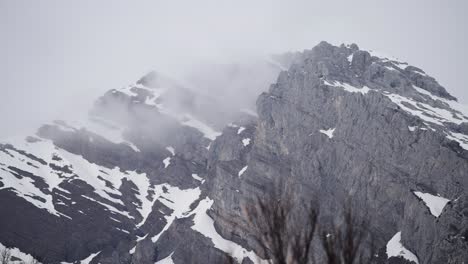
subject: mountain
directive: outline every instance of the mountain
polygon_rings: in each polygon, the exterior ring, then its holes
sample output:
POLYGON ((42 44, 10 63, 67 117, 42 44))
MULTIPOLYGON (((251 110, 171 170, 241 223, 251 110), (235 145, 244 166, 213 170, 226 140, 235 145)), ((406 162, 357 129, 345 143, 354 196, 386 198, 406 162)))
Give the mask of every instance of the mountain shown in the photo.
POLYGON ((27 253, 45 263, 221 263, 233 260, 248 264, 263 257, 241 212, 242 203, 276 192, 296 206, 306 200, 317 201, 321 222, 341 221, 337 213, 347 203, 357 217, 369 219, 367 227, 375 239, 376 263, 461 263, 468 260, 468 108, 462 105, 435 80, 420 69, 399 60, 360 49, 355 44, 336 46, 323 42, 310 50, 274 56, 274 61, 262 63, 259 71, 231 66, 213 68, 213 79, 221 75, 254 78, 256 73, 266 73, 257 88, 256 112, 248 104, 236 107, 242 100, 234 100, 232 90, 243 94, 244 81, 234 87, 213 81, 217 91, 192 88, 153 71, 130 86, 109 91, 96 101, 87 118, 81 121, 72 120, 56 121, 44 125, 33 135, 10 140, 0 145, 0 243, 14 251, 16 258, 25 260, 27 253), (263 85, 273 83, 267 90, 263 85))

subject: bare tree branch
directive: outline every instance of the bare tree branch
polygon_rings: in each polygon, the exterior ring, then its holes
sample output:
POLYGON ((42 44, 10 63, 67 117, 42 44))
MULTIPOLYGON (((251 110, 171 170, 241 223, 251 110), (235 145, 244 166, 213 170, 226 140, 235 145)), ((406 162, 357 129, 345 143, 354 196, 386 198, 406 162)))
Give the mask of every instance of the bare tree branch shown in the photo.
POLYGON ((338 225, 327 224, 328 232, 324 226, 318 226, 318 206, 311 203, 297 207, 291 204, 292 199, 275 199, 271 197, 263 200, 257 197, 253 203, 247 203, 243 208, 244 215, 254 238, 271 264, 301 264, 314 263, 316 258, 326 258, 319 263, 338 264, 359 264, 370 263, 373 255, 372 242, 369 246, 363 247, 370 238, 366 222, 359 222, 352 212, 351 207, 344 208, 342 223, 338 225), (318 238, 324 252, 318 252, 317 247, 313 248, 314 238, 318 238), (321 234, 316 234, 319 227, 321 234))

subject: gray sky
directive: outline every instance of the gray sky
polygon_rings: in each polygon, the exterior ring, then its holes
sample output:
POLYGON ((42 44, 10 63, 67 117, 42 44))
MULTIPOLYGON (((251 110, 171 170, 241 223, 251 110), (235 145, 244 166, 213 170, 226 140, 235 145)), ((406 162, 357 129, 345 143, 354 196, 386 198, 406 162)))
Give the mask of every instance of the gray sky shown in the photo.
POLYGON ((146 72, 152 69, 174 74, 201 61, 236 60, 240 58, 277 52, 309 49, 322 40, 335 44, 356 42, 361 48, 377 50, 399 58, 421 68, 434 77, 462 102, 468 103, 468 90, 465 83, 468 66, 467 1, 404 0, 392 1, 358 0, 328 1, 259 1, 245 0, 225 1, 220 0, 176 1, 70 1, 0 0, 0 89, 2 101, 0 105, 0 138, 13 135, 54 117, 86 109, 96 96, 109 89, 118 88, 133 82, 146 72))

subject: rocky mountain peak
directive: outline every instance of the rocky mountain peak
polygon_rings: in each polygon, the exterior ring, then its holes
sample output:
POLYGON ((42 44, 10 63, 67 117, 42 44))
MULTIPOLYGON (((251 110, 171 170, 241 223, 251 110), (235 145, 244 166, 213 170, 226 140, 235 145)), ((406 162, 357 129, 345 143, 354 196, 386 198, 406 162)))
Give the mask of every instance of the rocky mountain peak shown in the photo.
MULTIPOLYGON (((375 237, 376 263, 462 263, 467 257, 468 217, 468 111, 434 79, 418 68, 372 51, 361 50, 356 44, 335 46, 322 42, 310 50, 279 55, 259 72, 280 73, 271 86, 258 88, 257 111, 227 107, 225 98, 200 93, 156 72, 150 72, 133 84, 107 92, 97 100, 86 123, 76 123, 70 120, 52 122, 41 127, 35 135, 0 144, 0 199, 4 217, 0 218, 0 247, 18 248, 45 263, 200 263, 257 262, 263 256, 240 209, 246 203, 274 192, 287 198, 295 205, 314 199, 319 203, 321 221, 340 222, 338 213, 346 200, 356 216, 371 220, 366 227, 375 237)), ((242 70, 231 71, 229 66, 225 76, 237 76, 242 70)))

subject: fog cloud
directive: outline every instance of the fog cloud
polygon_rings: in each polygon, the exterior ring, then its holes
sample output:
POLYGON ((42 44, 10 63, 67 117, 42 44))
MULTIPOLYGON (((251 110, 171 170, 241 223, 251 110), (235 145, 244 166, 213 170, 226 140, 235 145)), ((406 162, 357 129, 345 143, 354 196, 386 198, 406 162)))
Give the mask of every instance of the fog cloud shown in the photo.
POLYGON ((356 42, 361 48, 378 50, 398 57, 425 70, 462 101, 468 102, 468 92, 462 79, 468 68, 467 36, 465 26, 468 22, 465 16, 468 4, 464 1, 306 1, 168 1, 18 1, 0 1, 0 58, 1 102, 0 109, 1 123, 0 138, 36 128, 43 121, 86 112, 96 98, 109 89, 118 88, 133 82, 152 69, 185 81, 215 94, 216 88, 225 83, 225 89, 236 103, 248 103, 263 87, 270 73, 258 72, 259 78, 245 74, 232 81, 221 69, 226 69, 237 63, 254 62, 272 53, 309 49, 322 40, 335 44, 356 42), (246 87, 247 96, 235 96, 237 87, 246 87))

